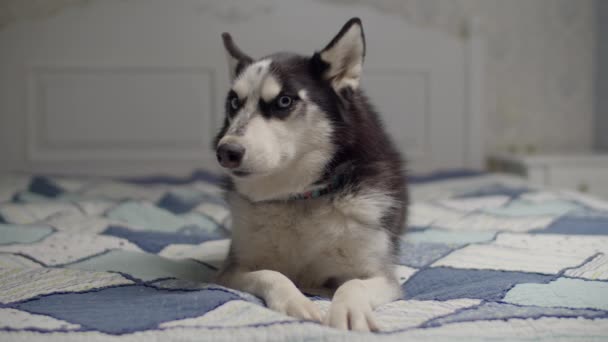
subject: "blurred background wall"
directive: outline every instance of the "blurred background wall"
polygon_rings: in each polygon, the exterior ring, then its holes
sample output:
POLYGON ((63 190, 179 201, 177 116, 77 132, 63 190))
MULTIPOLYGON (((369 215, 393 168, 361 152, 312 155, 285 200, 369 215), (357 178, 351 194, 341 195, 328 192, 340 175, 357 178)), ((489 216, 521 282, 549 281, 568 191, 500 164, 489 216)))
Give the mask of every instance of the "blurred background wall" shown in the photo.
POLYGON ((392 0, 369 1, 328 0, 346 3, 365 3, 382 11, 399 12, 408 22, 427 27, 433 27, 451 34, 460 34, 462 20, 477 16, 487 39, 485 104, 487 115, 487 149, 491 151, 507 149, 525 149, 528 144, 540 149, 582 149, 591 146, 593 141, 592 130, 594 111, 594 88, 596 37, 596 2, 592 0, 392 0))
MULTIPOLYGON (((607 12, 607 1, 581 0, 319 0, 343 5, 362 4, 384 12, 397 13, 405 20, 415 25, 436 29, 451 35, 461 35, 464 19, 477 16, 487 40, 485 75, 486 149, 493 151, 533 148, 542 150, 565 149, 583 149, 593 146, 594 121, 606 128, 606 99, 601 99, 600 92, 605 92, 608 70, 605 52, 603 56, 604 65, 601 69, 603 83, 598 81, 603 90, 595 87, 597 47, 598 41, 608 47, 608 23, 598 24, 598 9, 607 12), (603 37, 597 34, 598 27, 603 31, 603 37), (594 118, 597 103, 597 118, 594 118)), ((0 4, 0 31, 27 21, 43 20, 73 6, 87 6, 96 0, 2 0, 0 4)), ((597 145, 607 146, 608 138, 601 133, 607 130, 596 124, 597 145)), ((313 6, 318 1, 308 1, 305 6, 313 6)), ((119 0, 124 1, 140 1, 145 7, 145 0, 119 0)), ((267 0, 270 7, 277 0, 267 0)), ((2 143, 18 143, 1 139, 2 143)), ((0 131, 5 138, 10 135, 0 131)))
POLYGON ((598 29, 597 40, 598 44, 597 57, 597 66, 598 70, 597 74, 596 101, 596 120, 595 124, 596 146, 604 150, 608 150, 608 1, 602 0, 597 0, 597 17, 598 29))

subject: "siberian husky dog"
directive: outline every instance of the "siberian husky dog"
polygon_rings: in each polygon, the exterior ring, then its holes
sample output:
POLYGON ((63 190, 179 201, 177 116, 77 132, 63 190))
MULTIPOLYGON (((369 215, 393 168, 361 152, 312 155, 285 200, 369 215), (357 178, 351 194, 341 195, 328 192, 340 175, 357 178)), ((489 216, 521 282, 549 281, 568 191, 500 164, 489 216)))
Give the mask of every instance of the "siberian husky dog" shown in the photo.
POLYGON ((399 153, 387 135, 378 116, 359 86, 365 53, 365 39, 360 18, 350 19, 326 47, 309 57, 281 52, 255 60, 238 48, 228 33, 222 35, 228 57, 232 82, 226 98, 226 115, 224 124, 215 141, 217 159, 227 174, 226 197, 233 215, 232 240, 227 258, 218 275, 217 283, 261 297, 271 309, 302 319, 319 321, 336 328, 366 331, 379 329, 372 315, 374 307, 401 298, 401 289, 394 273, 395 257, 406 220, 408 199, 404 169, 399 153), (305 294, 324 292, 333 295, 329 310, 323 318, 320 310, 305 294))

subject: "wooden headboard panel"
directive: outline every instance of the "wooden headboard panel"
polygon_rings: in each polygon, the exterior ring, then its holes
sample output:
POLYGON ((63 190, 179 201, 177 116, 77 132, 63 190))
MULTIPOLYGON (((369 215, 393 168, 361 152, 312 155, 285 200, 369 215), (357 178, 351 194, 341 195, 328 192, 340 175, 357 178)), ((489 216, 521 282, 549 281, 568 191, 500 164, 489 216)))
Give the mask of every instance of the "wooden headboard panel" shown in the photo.
POLYGON ((1 113, 12 127, 0 127, 0 134, 14 138, 14 144, 0 145, 0 168, 32 171, 107 174, 163 172, 183 172, 193 167, 216 166, 210 144, 223 116, 222 101, 228 85, 227 68, 220 37, 221 31, 230 31, 240 46, 255 57, 281 50, 309 53, 324 46, 349 17, 358 16, 362 18, 367 40, 367 54, 362 84, 381 113, 389 130, 410 161, 409 168, 414 171, 428 171, 440 168, 481 168, 483 156, 483 115, 481 102, 483 58, 482 40, 472 29, 467 36, 457 37, 408 25, 402 18, 380 13, 372 8, 297 1, 142 1, 94 2, 65 9, 54 16, 12 26, 0 31, 0 51, 12 51, 0 58, 4 81, 0 86, 0 98, 4 103, 1 113))

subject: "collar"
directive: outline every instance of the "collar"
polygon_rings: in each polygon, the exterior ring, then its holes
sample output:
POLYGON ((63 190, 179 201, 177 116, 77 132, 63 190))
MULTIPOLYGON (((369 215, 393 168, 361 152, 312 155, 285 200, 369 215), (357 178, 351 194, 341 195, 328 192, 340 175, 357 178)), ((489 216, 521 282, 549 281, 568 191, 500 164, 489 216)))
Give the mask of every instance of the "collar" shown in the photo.
POLYGON ((344 175, 340 174, 335 176, 327 183, 323 185, 318 186, 313 189, 300 193, 288 195, 284 200, 297 200, 314 199, 334 192, 340 188, 343 184, 345 179, 344 175))
POLYGON ((340 165, 334 169, 333 175, 329 180, 324 182, 320 181, 313 184, 311 186, 308 190, 304 192, 291 194, 281 197, 258 201, 258 203, 280 202, 285 202, 289 201, 313 199, 334 193, 341 189, 347 183, 354 168, 351 162, 347 162, 340 165))

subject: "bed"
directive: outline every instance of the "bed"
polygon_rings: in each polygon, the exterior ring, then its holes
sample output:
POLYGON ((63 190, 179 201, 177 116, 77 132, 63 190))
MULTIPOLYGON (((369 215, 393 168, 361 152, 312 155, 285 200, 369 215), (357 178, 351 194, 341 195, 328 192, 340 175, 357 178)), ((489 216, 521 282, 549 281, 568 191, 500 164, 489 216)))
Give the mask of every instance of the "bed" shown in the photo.
MULTIPOLYGON (((78 3, 2 29, 0 50, 12 51, 1 59, 7 86, 1 87, 2 115, 0 154, 0 341, 97 341, 179 341, 452 340, 608 340, 608 202, 572 192, 544 190, 508 176, 456 170, 482 170, 485 158, 484 51, 483 29, 474 18, 466 18, 461 35, 451 35, 409 22, 374 5, 345 1, 250 0, 246 1, 194 0, 156 1, 131 0, 78 3), (324 46, 344 21, 356 15, 362 18, 368 45, 362 85, 372 97, 398 147, 407 157, 411 177, 412 202, 408 233, 403 237, 397 270, 405 298, 377 309, 381 331, 370 335, 335 330, 315 323, 296 320, 268 310, 259 298, 210 283, 226 254, 230 237, 230 215, 219 191, 211 140, 223 119, 222 103, 228 80, 219 32, 230 31, 243 49, 257 57, 279 49, 309 53, 324 46)), ((312 297, 324 313, 330 304, 327 298, 312 297)))
MULTIPOLYGON (((297 320, 267 309, 259 298, 210 283, 227 250, 230 236, 230 218, 214 173, 199 170, 186 177, 91 178, 3 174, 0 182, 0 341, 29 340, 60 341, 85 340, 148 341, 182 340, 236 341, 271 340, 277 341, 348 340, 556 340, 607 340, 608 328, 608 202, 568 191, 545 191, 508 176, 461 171, 443 172, 412 178, 412 203, 408 234, 403 235, 397 270, 404 294, 403 299, 380 307, 376 312, 381 332, 368 334, 340 331, 312 322, 297 320)), ((327 298, 311 297, 324 313, 330 303, 327 298)))

